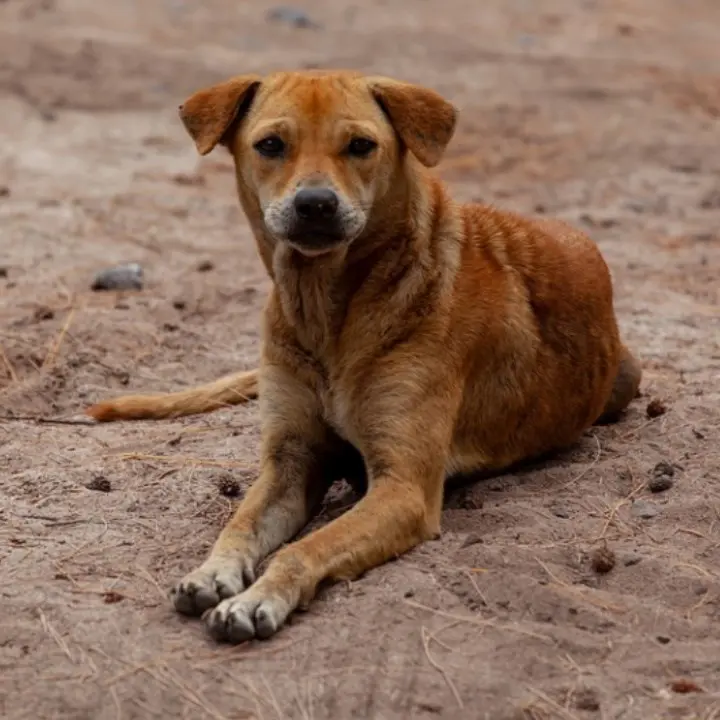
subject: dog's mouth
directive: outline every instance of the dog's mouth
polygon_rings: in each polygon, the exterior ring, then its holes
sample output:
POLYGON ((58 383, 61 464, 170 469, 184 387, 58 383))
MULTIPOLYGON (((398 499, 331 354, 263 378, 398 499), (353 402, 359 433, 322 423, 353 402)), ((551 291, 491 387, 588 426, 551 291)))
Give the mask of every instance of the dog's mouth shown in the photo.
POLYGON ((348 245, 351 239, 343 232, 338 229, 332 228, 296 228, 287 235, 286 241, 289 245, 302 254, 311 257, 327 254, 348 245))

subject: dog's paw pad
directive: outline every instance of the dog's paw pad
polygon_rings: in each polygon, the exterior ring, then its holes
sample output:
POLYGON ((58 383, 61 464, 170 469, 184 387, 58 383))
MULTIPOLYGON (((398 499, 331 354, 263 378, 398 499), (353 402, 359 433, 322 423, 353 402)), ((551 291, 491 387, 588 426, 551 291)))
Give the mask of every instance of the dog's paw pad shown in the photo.
POLYGON ((223 601, 205 618, 210 633, 215 639, 236 643, 240 643, 256 637, 265 639, 275 634, 285 621, 291 610, 290 605, 280 597, 273 594, 267 595, 252 588, 246 592, 223 601))
POLYGON ((211 560, 196 570, 190 573, 172 589, 171 596, 176 610, 184 615, 199 616, 207 610, 216 606, 223 599, 233 597, 247 588, 254 577, 251 569, 236 561, 223 561, 211 560))

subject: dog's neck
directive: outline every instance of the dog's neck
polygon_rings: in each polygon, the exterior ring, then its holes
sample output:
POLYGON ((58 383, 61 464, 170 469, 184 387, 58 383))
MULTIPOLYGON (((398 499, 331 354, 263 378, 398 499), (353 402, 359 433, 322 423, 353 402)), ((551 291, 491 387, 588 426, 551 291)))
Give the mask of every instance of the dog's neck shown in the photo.
MULTIPOLYGON (((372 216, 363 234, 347 248, 316 257, 307 257, 284 243, 280 243, 270 236, 265 227, 261 209, 255 197, 239 183, 240 199, 253 231, 260 256, 273 283, 285 320, 302 346, 315 356, 326 355, 339 337, 352 299, 359 291, 384 297, 393 291, 393 285, 406 281, 410 266, 426 269, 436 261, 436 250, 433 246, 438 218, 439 194, 444 193, 441 182, 416 165, 413 159, 392 185, 393 190, 376 204, 383 209, 372 216)), ((424 279, 428 273, 419 273, 424 279)))

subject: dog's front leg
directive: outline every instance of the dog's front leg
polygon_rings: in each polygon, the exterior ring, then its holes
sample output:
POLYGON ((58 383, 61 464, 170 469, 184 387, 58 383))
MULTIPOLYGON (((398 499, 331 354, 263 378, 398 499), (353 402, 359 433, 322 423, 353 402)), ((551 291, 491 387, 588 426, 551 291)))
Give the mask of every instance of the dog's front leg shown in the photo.
POLYGON ((338 462, 335 456, 337 439, 322 421, 317 398, 287 370, 271 367, 264 369, 262 381, 262 449, 260 477, 250 488, 231 519, 220 534, 207 560, 174 587, 172 594, 176 609, 183 614, 198 615, 218 604, 222 599, 234 596, 246 589, 254 582, 258 565, 265 557, 294 536, 308 521, 336 477, 338 462))
POLYGON ((220 603, 207 617, 208 628, 215 638, 238 642, 255 636, 267 637, 275 633, 294 609, 309 602, 323 580, 350 579, 405 552, 421 542, 439 535, 445 466, 451 434, 445 426, 448 414, 421 403, 417 415, 402 414, 397 420, 375 425, 362 449, 370 480, 368 492, 352 510, 322 528, 280 550, 254 585, 244 592, 220 603))

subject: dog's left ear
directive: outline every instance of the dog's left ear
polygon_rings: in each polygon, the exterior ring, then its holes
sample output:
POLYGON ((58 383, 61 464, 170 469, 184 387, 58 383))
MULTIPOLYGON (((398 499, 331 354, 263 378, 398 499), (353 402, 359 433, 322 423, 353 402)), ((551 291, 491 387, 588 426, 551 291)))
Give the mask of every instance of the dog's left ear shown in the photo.
POLYGON ((371 77, 366 80, 373 95, 387 116, 401 140, 423 165, 432 167, 438 164, 454 132, 457 116, 456 108, 435 91, 419 86, 381 77, 371 77))
POLYGON ((179 115, 186 129, 194 141, 200 155, 206 155, 221 141, 233 123, 247 111, 260 84, 260 77, 253 75, 244 75, 196 92, 179 108, 179 115))

